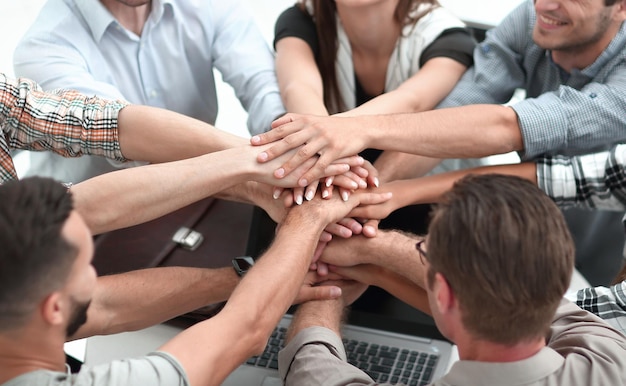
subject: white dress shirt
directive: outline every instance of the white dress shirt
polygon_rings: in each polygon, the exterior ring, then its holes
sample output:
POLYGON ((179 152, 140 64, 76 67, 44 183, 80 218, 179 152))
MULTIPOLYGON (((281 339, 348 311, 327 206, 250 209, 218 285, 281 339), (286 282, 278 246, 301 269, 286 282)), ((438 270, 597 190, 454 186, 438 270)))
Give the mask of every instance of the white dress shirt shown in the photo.
MULTIPOLYGON (((98 0, 49 0, 34 23, 16 48, 14 59, 14 70, 17 75, 35 79, 44 89, 69 88, 112 99, 124 99, 136 104, 142 104, 165 108, 214 124, 218 113, 218 105, 213 67, 220 72, 225 82, 232 86, 237 97, 248 112, 248 129, 252 135, 269 130, 271 121, 285 112, 281 101, 274 70, 273 54, 250 13, 239 1, 197 0, 153 0, 151 11, 140 36, 124 28, 98 0)), ((59 177, 67 167, 47 163, 54 177, 76 181, 76 174, 59 177)), ((94 170, 77 180, 99 174, 104 170, 94 170)))

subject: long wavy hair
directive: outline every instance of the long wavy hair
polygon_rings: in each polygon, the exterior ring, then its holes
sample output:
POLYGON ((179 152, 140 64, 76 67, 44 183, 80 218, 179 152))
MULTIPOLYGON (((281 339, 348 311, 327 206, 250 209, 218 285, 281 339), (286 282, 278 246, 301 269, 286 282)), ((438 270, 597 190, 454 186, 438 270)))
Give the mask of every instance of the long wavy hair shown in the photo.
MULTIPOLYGON (((337 83, 337 78, 335 70, 335 63, 338 43, 337 39, 336 16, 336 5, 334 1, 328 0, 298 0, 298 5, 303 11, 308 12, 307 7, 308 2, 312 5, 313 17, 316 27, 319 44, 319 55, 316 59, 323 83, 324 101, 327 108, 333 113, 345 110, 337 83)), ((399 0, 396 8, 394 12, 394 20, 403 27, 415 23, 423 16, 439 5, 438 0, 399 0), (429 4, 432 6, 422 12, 416 13, 417 8, 423 4, 429 4)))

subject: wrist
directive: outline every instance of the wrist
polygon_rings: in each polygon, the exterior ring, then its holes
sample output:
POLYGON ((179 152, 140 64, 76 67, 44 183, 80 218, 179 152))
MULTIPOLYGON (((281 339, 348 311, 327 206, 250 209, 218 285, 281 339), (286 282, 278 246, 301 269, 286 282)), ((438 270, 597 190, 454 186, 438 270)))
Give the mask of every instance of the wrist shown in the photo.
POLYGON ((311 301, 304 303, 299 306, 288 333, 288 341, 299 332, 307 328, 314 327, 324 327, 329 329, 340 335, 341 326, 346 309, 342 298, 327 300, 311 301))

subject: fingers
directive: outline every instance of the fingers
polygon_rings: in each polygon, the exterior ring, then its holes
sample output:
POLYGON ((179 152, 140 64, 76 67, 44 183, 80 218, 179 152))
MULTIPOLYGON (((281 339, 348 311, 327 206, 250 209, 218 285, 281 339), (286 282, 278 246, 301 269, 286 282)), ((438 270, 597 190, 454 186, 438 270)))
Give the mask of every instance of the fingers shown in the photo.
POLYGON ((373 220, 371 220, 366 221, 363 225, 362 230, 362 234, 367 237, 372 238, 376 236, 378 229, 378 227, 380 220, 371 219, 373 220))
POLYGON ((326 226, 325 231, 333 235, 335 235, 343 238, 347 238, 351 237, 353 233, 350 227, 348 227, 338 223, 333 223, 326 226))
POLYGON ((325 300, 336 299, 341 297, 342 293, 341 288, 337 286, 316 286, 312 287, 305 285, 300 288, 299 293, 294 302, 296 304, 302 303, 307 301, 316 300, 325 300))
POLYGON ((332 197, 334 176, 331 176, 324 179, 324 184, 322 188, 321 195, 323 199, 329 199, 332 197))
POLYGON ((348 171, 340 175, 336 175, 333 181, 333 185, 347 189, 352 190, 359 188, 366 188, 367 184, 365 180, 356 174, 351 171, 348 171))
POLYGON ((343 163, 348 164, 352 168, 358 167, 362 165, 366 162, 364 158, 358 155, 352 155, 354 156, 344 157, 336 160, 332 163, 343 163))
POLYGON ((274 187, 273 190, 273 197, 275 200, 279 198, 282 195, 284 188, 278 187, 274 187))
POLYGON ((302 205, 303 201, 304 193, 304 188, 298 187, 297 187, 293 189, 293 198, 294 202, 298 205, 302 205))
POLYGON ((325 262, 318 261, 317 264, 317 274, 322 277, 323 277, 327 276, 329 271, 328 268, 328 264, 324 263, 325 262))
MULTIPOLYGON (((308 181, 316 180, 326 175, 325 172, 328 167, 336 158, 336 153, 332 151, 328 151, 321 155, 313 167, 301 176, 298 182, 299 187, 308 185, 308 181)), ((313 150, 306 149, 313 144, 307 144, 301 148, 291 159, 284 164, 282 168, 284 173, 288 174, 292 170, 307 159, 306 157, 310 158, 309 154, 312 150, 315 154, 319 149, 312 148, 313 150)))
POLYGON ((353 235, 354 234, 360 234, 362 231, 362 225, 358 221, 353 218, 345 218, 337 222, 341 225, 351 230, 353 235))
POLYGON ((320 180, 314 180, 305 190, 305 192, 304 196, 307 201, 309 201, 313 199, 317 191, 318 186, 320 180))
POLYGON ((376 193, 355 191, 353 196, 357 196, 360 205, 373 205, 382 203, 387 201, 392 198, 392 192, 376 193))
POLYGON ((367 176, 367 181, 369 186, 372 186, 379 187, 380 184, 378 176, 378 171, 369 161, 365 161, 362 166, 362 168, 367 170, 368 175, 367 176))

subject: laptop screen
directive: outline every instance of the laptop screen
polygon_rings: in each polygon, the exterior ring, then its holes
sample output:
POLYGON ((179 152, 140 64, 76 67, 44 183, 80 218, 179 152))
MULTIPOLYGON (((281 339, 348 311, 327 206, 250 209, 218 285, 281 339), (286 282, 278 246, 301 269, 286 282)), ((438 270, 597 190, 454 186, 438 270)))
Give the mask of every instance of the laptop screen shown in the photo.
MULTIPOLYGON (((383 290, 375 287, 370 287, 350 308, 348 316, 348 323, 359 326, 390 331, 400 333, 426 337, 434 339, 447 340, 441 334, 430 316, 410 306, 394 297, 383 290)), ((256 258, 262 254, 269 246, 273 239, 276 225, 263 210, 255 207, 253 215, 246 253, 256 258)), ((426 231, 409 226, 413 224, 402 223, 401 219, 407 217, 405 212, 400 220, 392 215, 386 224, 381 224, 381 228, 393 228, 422 233, 426 231)), ((429 211, 425 208, 413 208, 410 216, 414 219, 421 216, 416 211, 429 211)), ((293 312, 294 308, 288 311, 293 312)), ((424 224, 420 225, 425 228, 424 224)))

